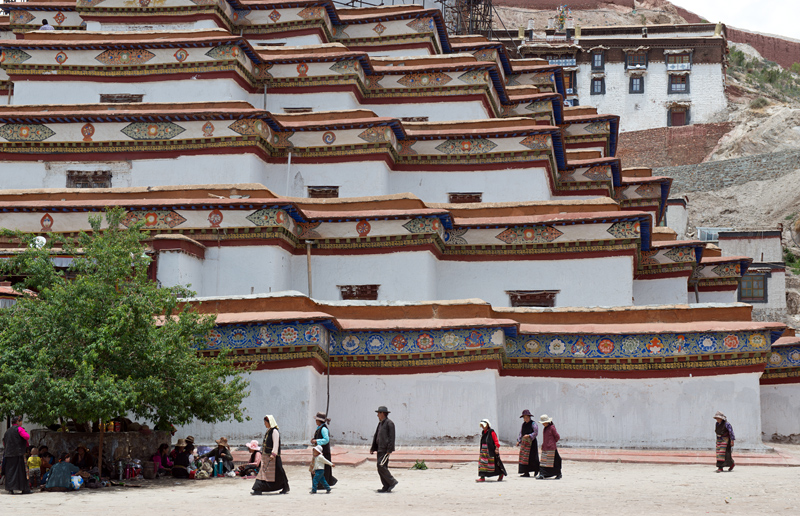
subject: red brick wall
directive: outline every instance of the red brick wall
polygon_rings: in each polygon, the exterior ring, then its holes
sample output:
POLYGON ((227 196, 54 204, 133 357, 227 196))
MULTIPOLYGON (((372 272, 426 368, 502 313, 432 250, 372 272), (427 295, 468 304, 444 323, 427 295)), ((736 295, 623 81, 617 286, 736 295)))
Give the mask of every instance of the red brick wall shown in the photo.
POLYGON ((734 125, 731 121, 725 123, 692 125, 681 127, 660 128, 641 131, 634 131, 621 133, 617 151, 617 155, 621 160, 623 167, 644 167, 657 168, 673 166, 690 165, 702 163, 715 147, 723 135, 730 131, 734 125))
POLYGON ((794 63, 800 63, 800 42, 792 41, 750 32, 728 27, 727 33, 729 42, 735 45, 735 43, 744 43, 753 47, 766 59, 777 63, 785 68, 789 68, 794 63))
POLYGON ((631 8, 635 8, 634 0, 494 0, 492 4, 500 6, 515 7, 539 10, 554 10, 562 5, 566 5, 573 11, 585 9, 595 9, 602 8, 608 4, 612 4, 631 8))

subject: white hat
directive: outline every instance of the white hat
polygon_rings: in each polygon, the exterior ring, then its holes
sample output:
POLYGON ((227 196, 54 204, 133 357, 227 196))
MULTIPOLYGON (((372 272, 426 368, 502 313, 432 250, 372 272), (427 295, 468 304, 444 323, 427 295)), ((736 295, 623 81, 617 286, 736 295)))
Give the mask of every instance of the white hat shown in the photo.
POLYGON ((552 423, 553 419, 548 416, 549 415, 543 414, 540 417, 540 421, 538 421, 542 424, 547 423, 552 423))
POLYGON ((323 450, 322 445, 318 445, 312 448, 320 454, 324 453, 323 452, 323 450))

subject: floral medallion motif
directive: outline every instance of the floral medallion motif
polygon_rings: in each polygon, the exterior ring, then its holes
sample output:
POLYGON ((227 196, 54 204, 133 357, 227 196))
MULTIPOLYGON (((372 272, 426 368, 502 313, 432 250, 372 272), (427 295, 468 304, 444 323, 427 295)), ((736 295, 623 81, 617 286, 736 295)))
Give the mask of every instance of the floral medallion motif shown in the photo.
POLYGON ((305 63, 301 63, 296 66, 296 70, 298 74, 299 77, 307 77, 307 73, 309 69, 308 65, 305 63))
POLYGON ((59 26, 62 25, 66 18, 67 17, 63 14, 64 13, 60 11, 55 15, 54 14, 53 18, 59 26))
POLYGON ((348 335, 343 339, 342 343, 342 347, 347 351, 354 351, 359 348, 360 342, 357 337, 352 335, 348 335))
POLYGON ((726 348, 731 349, 736 349, 739 345, 739 339, 735 334, 730 334, 725 336, 723 340, 723 344, 726 348))
POLYGON ((171 122, 134 122, 123 128, 121 132, 126 135, 135 140, 168 140, 177 136, 184 132, 185 128, 171 122))
POLYGON ((716 350, 716 339, 711 336, 707 336, 699 342, 699 347, 705 352, 710 352, 716 350))
POLYGON ((373 334, 368 337, 365 343, 367 348, 372 351, 376 351, 381 349, 384 345, 385 342, 382 336, 377 334, 373 334))
POLYGON ((244 347, 248 340, 247 333, 241 328, 235 328, 228 334, 228 341, 231 346, 235 348, 239 348, 244 347))
POLYGON ((448 155, 466 155, 488 153, 498 146, 495 143, 487 139, 479 138, 474 139, 448 140, 435 147, 438 151, 448 155))
POLYGON ((40 220, 41 230, 43 232, 49 232, 52 228, 54 221, 53 217, 49 214, 45 214, 40 220))
POLYGON ((68 59, 68 57, 66 53, 62 51, 55 55, 55 61, 60 65, 64 64, 68 59))
POLYGON ((224 217, 222 213, 219 209, 216 209, 211 211, 208 217, 208 220, 212 228, 216 228, 219 227, 224 217))
POLYGON ((763 334, 754 334, 749 337, 749 346, 756 348, 762 348, 766 346, 767 341, 763 334))
POLYGON ((550 148, 551 144, 551 137, 548 135, 539 134, 541 135, 531 135, 523 139, 520 144, 530 149, 535 150, 546 150, 550 148))
POLYGON ((655 336, 649 340, 646 345, 648 351, 653 354, 660 354, 663 348, 663 344, 661 340, 658 336, 655 336))
POLYGON ((209 121, 204 124, 202 128, 203 134, 203 136, 208 137, 212 137, 215 128, 213 124, 209 121))
POLYGON ((625 221, 612 224, 607 231, 608 233, 617 238, 638 238, 640 233, 640 223, 637 221, 625 221))
POLYGON ((86 123, 81 129, 81 133, 83 137, 83 141, 88 142, 92 142, 92 136, 94 135, 95 131, 94 125, 90 123, 86 123))
POLYGON ((563 353, 566 349, 566 344, 562 340, 558 339, 553 339, 549 345, 549 352, 552 354, 559 355, 563 353))
POLYGON ((371 226, 369 222, 365 220, 361 220, 356 225, 356 230, 359 237, 366 237, 369 233, 371 229, 371 226))
POLYGON ((525 348, 528 352, 532 354, 536 354, 540 352, 541 350, 541 346, 539 342, 535 340, 528 340, 525 344, 525 348))
POLYGON ((507 244, 524 244, 547 243, 552 242, 564 234, 553 226, 533 226, 535 227, 517 228, 508 228, 495 237, 507 244))
POLYGON ((292 326, 288 326, 281 331, 280 337, 282 342, 288 344, 294 343, 298 338, 299 334, 297 330, 292 326))
POLYGON ((626 337, 622 342, 622 350, 628 354, 632 354, 638 352, 640 348, 640 342, 637 338, 633 337, 626 337))
POLYGON ((243 135, 253 135, 260 136, 265 139, 269 139, 271 134, 270 129, 264 121, 260 119, 241 119, 232 123, 228 128, 237 133, 243 135))
POLYGON ((321 332, 320 327, 316 325, 309 326, 304 332, 304 339, 308 342, 319 343, 321 339, 321 332))
POLYGON ((407 346, 407 340, 403 335, 399 334, 392 339, 391 344, 395 349, 399 351, 403 350, 407 346))
POLYGON ((441 339, 442 344, 444 348, 452 350, 457 348, 459 344, 459 339, 457 335, 451 332, 443 335, 441 339))
POLYGON ((385 33, 386 27, 380 22, 374 26, 372 30, 378 34, 379 36, 383 34, 384 31, 385 33))
POLYGON ((438 72, 432 72, 434 73, 412 74, 407 74, 397 80, 398 83, 409 88, 419 88, 433 86, 442 86, 448 83, 452 80, 450 76, 444 73, 438 72))
POLYGON ((334 132, 328 131, 322 134, 322 140, 326 145, 332 145, 335 141, 336 140, 336 136, 334 132))
POLYGON ((129 212, 121 222, 124 226, 129 227, 140 221, 144 221, 144 229, 172 229, 186 222, 186 219, 177 212, 169 210, 157 210, 155 211, 145 212, 141 211, 135 212, 129 212))
POLYGON ((419 335, 416 341, 417 347, 421 350, 427 350, 431 348, 434 344, 434 340, 432 336, 428 333, 423 333, 419 335))
POLYGON ((138 65, 147 63, 155 57, 155 54, 145 49, 118 49, 114 50, 106 50, 94 58, 105 65, 138 65))
POLYGON ((589 347, 581 337, 571 346, 571 351, 573 356, 582 357, 586 355, 589 351, 589 347))
POLYGON ((482 334, 477 331, 471 331, 469 335, 465 339, 465 346, 468 348, 476 348, 483 347, 484 343, 484 339, 482 334))
POLYGON ((178 49, 173 55, 178 62, 184 62, 189 56, 189 54, 187 50, 183 49, 178 49))
POLYGON ((601 339, 597 345, 598 350, 601 354, 606 355, 613 353, 615 346, 613 341, 609 339, 601 339))
POLYGON ((773 351, 769 353, 768 360, 768 361, 771 366, 776 366, 780 365, 783 361, 783 357, 780 353, 773 351))
POLYGON ((793 363, 797 364, 800 363, 800 350, 794 350, 789 354, 787 358, 793 363))
POLYGON ((273 23, 277 23, 280 19, 281 17, 281 13, 274 9, 273 10, 268 16, 268 17, 273 23))
POLYGON ((0 137, 8 141, 13 142, 43 141, 56 134, 55 132, 45 125, 35 124, 5 124, 0 129, 0 137))

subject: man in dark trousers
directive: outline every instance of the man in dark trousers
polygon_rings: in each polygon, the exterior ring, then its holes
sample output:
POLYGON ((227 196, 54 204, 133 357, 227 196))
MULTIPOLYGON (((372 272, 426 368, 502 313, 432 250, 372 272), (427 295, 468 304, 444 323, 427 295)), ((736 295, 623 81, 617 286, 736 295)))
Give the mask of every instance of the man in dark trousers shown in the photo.
POLYGON ((395 432, 394 423, 388 418, 389 410, 384 406, 380 406, 376 411, 379 422, 375 433, 370 451, 371 454, 377 452, 377 468, 383 487, 377 492, 384 493, 389 493, 399 483, 391 474, 388 467, 389 457, 391 453, 395 451, 395 432))

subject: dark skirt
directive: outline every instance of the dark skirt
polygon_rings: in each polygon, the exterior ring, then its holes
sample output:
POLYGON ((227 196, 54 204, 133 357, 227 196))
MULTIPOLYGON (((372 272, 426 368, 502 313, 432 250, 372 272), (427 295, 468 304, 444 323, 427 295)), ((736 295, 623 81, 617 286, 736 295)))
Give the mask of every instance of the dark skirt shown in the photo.
POLYGON ((717 459, 716 464, 717 468, 730 467, 734 467, 734 462, 732 458, 732 447, 728 438, 717 436, 716 451, 716 457, 717 459))
POLYGON ((15 457, 6 457, 4 461, 5 489, 10 492, 15 491, 21 491, 25 493, 31 492, 27 477, 25 456, 17 456, 15 457))
POLYGON ((538 453, 538 446, 537 439, 530 440, 526 435, 523 439, 520 445, 520 450, 518 470, 519 474, 532 473, 537 474, 540 469, 540 465, 538 453))
POLYGON ((288 479, 282 465, 282 461, 280 455, 275 458, 275 481, 269 482, 260 479, 256 479, 253 485, 252 490, 255 492, 270 492, 282 490, 289 488, 288 479))
POLYGON ((554 455, 552 459, 552 465, 544 466, 550 462, 544 459, 549 452, 542 450, 542 460, 539 473, 545 478, 555 477, 561 475, 562 465, 562 461, 557 449, 552 451, 554 455))

